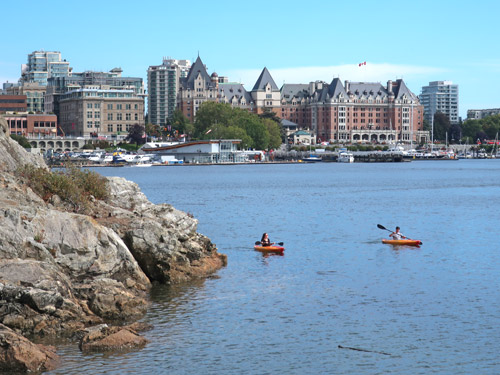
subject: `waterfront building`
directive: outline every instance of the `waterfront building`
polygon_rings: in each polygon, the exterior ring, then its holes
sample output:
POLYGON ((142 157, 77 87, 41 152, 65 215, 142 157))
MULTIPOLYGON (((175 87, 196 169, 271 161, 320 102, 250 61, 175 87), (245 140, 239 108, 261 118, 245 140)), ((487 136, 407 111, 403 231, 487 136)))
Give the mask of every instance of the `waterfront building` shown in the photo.
POLYGON ((338 77, 329 84, 319 81, 313 82, 308 85, 284 85, 281 90, 282 100, 281 117, 297 123, 303 128, 307 128, 315 134, 318 142, 342 142, 349 143, 372 142, 426 142, 428 138, 428 133, 423 131, 423 108, 416 95, 409 90, 403 80, 388 81, 386 87, 378 83, 355 82, 345 81, 344 86, 338 77))
POLYGON ((59 103, 61 96, 68 92, 91 86, 106 86, 114 90, 131 90, 139 97, 145 98, 144 85, 142 78, 136 77, 122 77, 122 68, 115 68, 107 72, 98 72, 94 71, 74 72, 68 76, 53 77, 48 79, 45 97, 45 112, 60 115, 59 107, 59 103))
POLYGON ((126 137, 131 127, 136 124, 144 125, 144 97, 136 93, 133 89, 127 88, 119 89, 106 85, 85 85, 84 87, 65 92, 59 96, 59 120, 61 128, 66 136, 89 137, 98 137, 102 139, 122 139, 126 137))
POLYGON ((433 81, 427 86, 422 87, 422 91, 420 95, 420 101, 424 107, 424 118, 431 124, 432 124, 435 112, 441 112, 447 116, 451 124, 458 124, 460 120, 459 115, 459 88, 457 84, 454 84, 450 81, 433 81))
POLYGON ((267 68, 264 68, 250 93, 255 105, 255 113, 260 114, 267 110, 270 110, 280 116, 281 112, 281 94, 279 89, 273 79, 267 68))
POLYGON ((57 135, 57 116, 53 115, 39 114, 31 114, 24 112, 26 113, 11 113, 3 115, 7 122, 10 134, 15 134, 24 136, 28 138, 44 138, 49 137, 51 138, 57 135))
POLYGON ((206 67, 198 56, 195 62, 191 67, 186 77, 180 79, 178 98, 178 107, 189 120, 193 122, 197 112, 201 104, 208 101, 218 102, 219 78, 215 72, 210 76, 207 71, 206 67))
POLYGON ((496 108, 494 109, 482 109, 480 110, 476 109, 468 110, 467 113, 467 119, 472 119, 476 120, 478 119, 482 119, 486 117, 496 115, 500 115, 500 108, 496 108))
POLYGON ((248 154, 243 151, 238 151, 238 146, 242 141, 235 139, 233 140, 206 140, 172 144, 148 143, 141 147, 142 152, 155 155, 159 158, 166 157, 174 158, 185 163, 195 163, 193 164, 204 163, 214 164, 223 163, 242 163, 248 161, 248 154))
POLYGON ((191 64, 189 60, 179 60, 167 58, 163 58, 163 64, 155 66, 149 66, 147 73, 148 97, 148 118, 150 123, 163 126, 167 123, 167 119, 172 118, 173 114, 177 107, 178 102, 177 97, 179 93, 180 84, 180 80, 187 77, 191 64))
POLYGON ((42 86, 46 86, 48 78, 67 76, 71 73, 71 69, 68 62, 62 59, 60 51, 35 51, 28 55, 28 59, 27 64, 23 64, 22 67, 20 83, 35 82, 39 83, 42 86))
POLYGON ((313 134, 307 131, 303 130, 300 130, 293 133, 289 136, 289 142, 290 144, 299 145, 312 145, 316 144, 316 136, 313 134))
POLYGON ((230 104, 233 107, 235 107, 248 110, 248 111, 253 112, 254 110, 254 102, 250 93, 244 88, 243 84, 239 83, 223 83, 218 84, 219 89, 218 102, 230 104))
POLYGON ((13 112, 17 113, 18 112, 27 112, 27 99, 25 95, 0 95, 0 113, 13 112))

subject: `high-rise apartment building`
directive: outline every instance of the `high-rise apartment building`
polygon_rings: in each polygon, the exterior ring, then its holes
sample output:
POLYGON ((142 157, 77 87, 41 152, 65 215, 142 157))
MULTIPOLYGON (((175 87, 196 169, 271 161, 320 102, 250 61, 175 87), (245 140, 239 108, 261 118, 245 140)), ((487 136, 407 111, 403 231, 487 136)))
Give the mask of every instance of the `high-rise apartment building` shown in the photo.
POLYGON ((147 72, 148 76, 148 110, 149 122, 156 125, 165 125, 168 118, 171 118, 177 107, 177 97, 179 90, 179 83, 182 78, 186 78, 191 66, 190 60, 179 60, 167 58, 163 58, 163 64, 149 67, 147 72))
POLYGON ((444 114, 448 117, 451 124, 457 124, 459 121, 459 89, 457 84, 454 84, 450 81, 433 81, 427 86, 422 87, 422 91, 420 97, 420 101, 424 108, 424 118, 430 123, 432 123, 435 112, 440 112, 444 114))
POLYGON ((69 64, 66 60, 62 60, 60 52, 54 51, 50 52, 46 51, 35 51, 28 55, 28 60, 27 64, 22 66, 21 79, 22 82, 37 82, 43 86, 47 86, 47 79, 51 77, 56 77, 67 76, 71 71, 69 64))

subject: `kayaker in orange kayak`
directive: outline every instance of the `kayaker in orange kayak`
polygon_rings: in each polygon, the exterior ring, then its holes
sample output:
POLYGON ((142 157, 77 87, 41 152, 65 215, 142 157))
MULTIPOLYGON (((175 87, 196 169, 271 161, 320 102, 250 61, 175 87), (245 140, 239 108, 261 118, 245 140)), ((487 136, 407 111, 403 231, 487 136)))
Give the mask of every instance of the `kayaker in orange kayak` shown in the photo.
POLYGON ((393 238, 393 240, 395 240, 408 239, 400 232, 400 228, 401 227, 397 226, 395 232, 392 232, 389 236, 393 238))
POLYGON ((270 246, 274 244, 274 243, 275 242, 271 243, 267 233, 265 233, 262 235, 261 242, 261 246, 270 246))

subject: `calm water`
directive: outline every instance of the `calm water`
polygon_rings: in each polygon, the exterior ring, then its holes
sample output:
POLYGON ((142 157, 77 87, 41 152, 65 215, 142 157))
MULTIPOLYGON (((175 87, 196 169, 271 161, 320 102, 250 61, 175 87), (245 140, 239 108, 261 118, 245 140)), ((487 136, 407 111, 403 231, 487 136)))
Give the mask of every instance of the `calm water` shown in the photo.
POLYGON ((75 345, 63 345, 58 348, 65 365, 51 374, 359 374, 500 374, 500 302, 499 293, 500 259, 498 228, 500 221, 500 160, 462 160, 457 161, 428 161, 394 164, 340 164, 208 166, 135 168, 97 168, 101 174, 123 176, 138 183, 150 200, 156 203, 166 202, 199 218, 198 230, 218 245, 219 251, 228 255, 228 266, 217 273, 218 277, 172 288, 162 287, 153 290, 153 305, 144 320, 156 327, 144 335, 152 342, 142 351, 109 355, 80 353, 75 345), (423 240, 422 248, 393 248, 380 242, 386 233, 376 227, 377 222, 391 229, 398 225, 406 236, 423 240), (252 248, 263 232, 268 232, 272 241, 285 241, 285 255, 264 257, 252 248), (339 349, 339 345, 374 351, 368 352, 339 349))

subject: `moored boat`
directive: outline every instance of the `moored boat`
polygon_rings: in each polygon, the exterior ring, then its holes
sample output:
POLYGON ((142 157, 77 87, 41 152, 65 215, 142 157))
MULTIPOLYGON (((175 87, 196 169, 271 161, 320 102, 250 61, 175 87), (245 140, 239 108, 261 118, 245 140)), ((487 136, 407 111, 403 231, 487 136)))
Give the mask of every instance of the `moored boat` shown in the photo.
POLYGON ((321 162, 322 160, 323 159, 319 156, 310 154, 312 155, 307 156, 309 157, 303 158, 304 163, 305 162, 321 162))
POLYGON ((404 246, 418 246, 422 245, 422 241, 418 240, 405 239, 399 240, 394 240, 384 239, 383 238, 382 243, 386 244, 404 246))
POLYGON ((354 157, 353 153, 349 152, 340 152, 337 160, 338 162, 349 163, 353 163, 354 161, 354 157))

